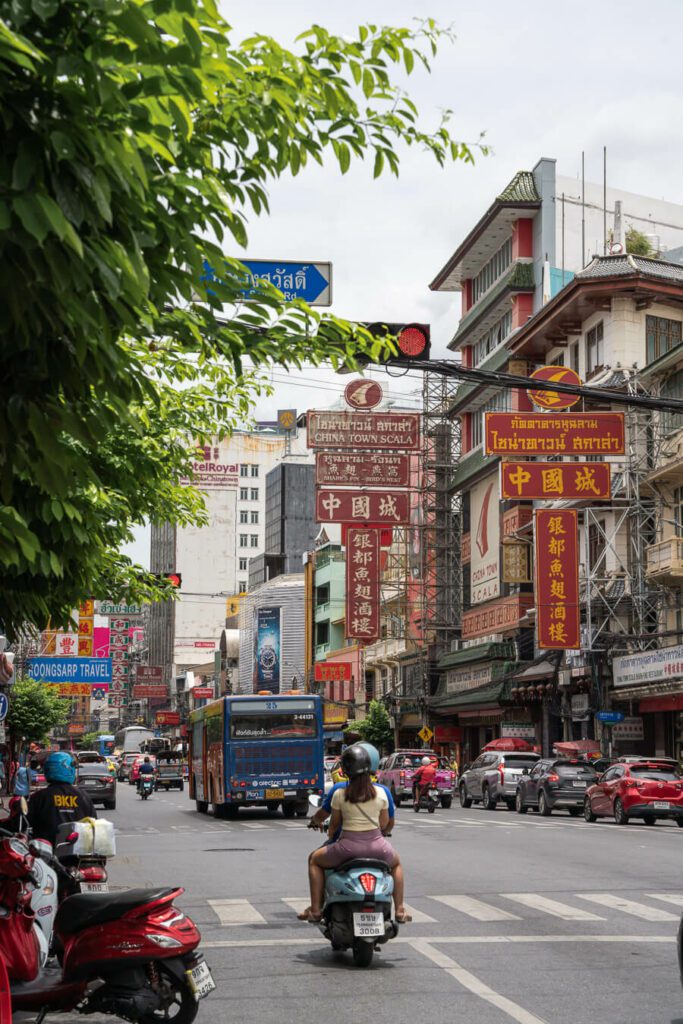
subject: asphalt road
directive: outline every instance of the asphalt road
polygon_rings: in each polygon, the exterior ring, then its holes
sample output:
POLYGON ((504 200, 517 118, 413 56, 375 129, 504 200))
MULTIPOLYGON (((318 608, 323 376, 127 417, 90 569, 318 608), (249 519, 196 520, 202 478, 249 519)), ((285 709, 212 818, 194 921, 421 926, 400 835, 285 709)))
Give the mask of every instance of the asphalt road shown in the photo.
MULTIPOLYGON (((186 887, 181 903, 202 930, 203 948, 219 988, 199 1006, 198 1024, 224 1024, 227 1018, 245 1024, 307 1024, 330 1018, 388 1024, 464 1022, 488 1024, 683 1024, 683 994, 677 972, 675 936, 683 904, 683 830, 662 821, 652 828, 635 822, 624 828, 607 821, 590 825, 559 811, 550 818, 473 808, 415 814, 408 808, 399 809, 394 841, 405 863, 408 901, 415 917, 364 972, 353 967, 349 954, 335 954, 315 927, 298 922, 294 911, 306 898, 306 856, 318 839, 300 820, 287 821, 256 810, 244 811, 237 822, 221 822, 197 814, 184 793, 159 793, 144 804, 127 785, 119 786, 118 811, 106 813, 118 825, 118 856, 109 863, 113 887, 170 884, 186 887)), ((72 1024, 84 1018, 64 1014, 54 1020, 72 1024)))

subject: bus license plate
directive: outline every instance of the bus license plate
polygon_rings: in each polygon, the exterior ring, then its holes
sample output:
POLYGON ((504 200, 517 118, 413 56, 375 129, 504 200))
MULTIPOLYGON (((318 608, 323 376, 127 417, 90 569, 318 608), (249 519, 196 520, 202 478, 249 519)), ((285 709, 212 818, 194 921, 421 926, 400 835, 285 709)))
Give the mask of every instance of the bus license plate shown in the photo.
POLYGON ((279 788, 275 789, 265 789, 265 796, 266 800, 270 800, 283 799, 285 795, 284 790, 285 789, 279 788))
POLYGON ((382 912, 365 913, 361 912, 357 912, 353 914, 354 926, 354 937, 381 937, 385 934, 384 921, 384 917, 382 912))
POLYGON ((213 979, 207 963, 203 961, 194 968, 186 972, 190 988, 192 989, 196 1002, 205 997, 217 987, 213 979))

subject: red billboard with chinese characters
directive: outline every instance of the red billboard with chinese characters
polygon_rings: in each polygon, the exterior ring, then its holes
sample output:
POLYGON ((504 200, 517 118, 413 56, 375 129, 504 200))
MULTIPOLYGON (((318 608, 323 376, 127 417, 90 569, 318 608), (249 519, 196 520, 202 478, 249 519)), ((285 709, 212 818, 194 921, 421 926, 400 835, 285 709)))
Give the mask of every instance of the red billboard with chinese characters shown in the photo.
POLYGON ((502 499, 542 500, 559 498, 570 499, 611 499, 610 464, 603 462, 589 463, 577 462, 569 463, 547 462, 509 462, 500 463, 500 495, 502 499))
POLYGON ((314 680, 317 682, 327 682, 350 681, 352 677, 352 666, 350 662, 321 662, 314 665, 314 680))
POLYGON ((625 435, 624 412, 566 413, 490 412, 485 414, 485 454, 516 456, 571 455, 614 455, 623 454, 625 450, 625 435))
POLYGON ((346 566, 346 611, 345 632, 346 638, 369 641, 378 639, 380 631, 380 552, 378 530, 353 527, 347 533, 346 566))
POLYGON ((579 556, 578 543, 578 515, 575 509, 536 509, 534 513, 535 557, 535 594, 537 645, 540 649, 568 650, 580 648, 579 556))
POLYGON ((410 467, 410 457, 407 453, 397 452, 368 453, 358 452, 338 452, 318 451, 316 455, 316 484, 326 486, 360 486, 373 487, 377 486, 404 487, 409 485, 410 467))
POLYGON ((155 717, 157 725, 180 725, 180 716, 179 712, 167 711, 157 711, 155 717))
POLYGON ((408 524, 410 516, 409 494, 405 491, 392 491, 386 490, 372 491, 329 489, 319 489, 316 494, 316 521, 323 523, 360 523, 387 526, 408 524))
POLYGON ((307 447, 315 448, 382 450, 394 450, 402 451, 417 450, 420 445, 420 413, 374 413, 317 411, 309 411, 307 415, 307 447))

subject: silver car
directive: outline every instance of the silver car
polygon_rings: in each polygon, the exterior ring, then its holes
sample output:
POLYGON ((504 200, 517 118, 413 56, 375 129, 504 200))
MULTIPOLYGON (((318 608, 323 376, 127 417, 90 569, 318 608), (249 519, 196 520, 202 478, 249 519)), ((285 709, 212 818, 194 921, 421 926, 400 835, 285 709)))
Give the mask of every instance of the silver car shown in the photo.
POLYGON ((510 810, 514 810, 517 786, 525 769, 531 769, 540 758, 538 753, 489 751, 483 753, 462 773, 459 783, 459 794, 461 807, 468 808, 474 803, 482 803, 486 810, 495 810, 499 801, 505 801, 510 810))

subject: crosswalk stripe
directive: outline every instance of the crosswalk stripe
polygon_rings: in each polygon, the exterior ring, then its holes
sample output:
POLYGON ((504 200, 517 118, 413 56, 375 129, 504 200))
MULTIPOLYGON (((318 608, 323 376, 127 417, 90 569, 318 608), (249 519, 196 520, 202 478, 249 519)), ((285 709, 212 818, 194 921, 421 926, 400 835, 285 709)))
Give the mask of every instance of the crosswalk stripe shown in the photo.
POLYGON ((272 826, 257 822, 243 822, 242 825, 245 828, 254 830, 255 829, 268 829, 272 826))
POLYGON ((220 921, 221 926, 235 926, 257 924, 267 924, 266 919, 245 899, 220 899, 208 901, 220 921))
POLYGON ((677 921, 679 917, 669 912, 609 893, 602 894, 575 894, 580 898, 611 909, 615 909, 647 921, 654 922, 677 921))
POLYGON ((649 898, 650 898, 662 901, 678 907, 683 907, 683 894, 648 893, 644 894, 649 898))
POLYGON ((575 908, 561 902, 533 893, 500 893, 502 897, 519 903, 531 909, 540 911, 567 921, 604 921, 605 918, 579 908, 575 908))
POLYGON ((286 898, 282 897, 282 902, 286 904, 293 909, 296 914, 300 913, 310 905, 310 898, 304 898, 292 897, 286 898))
POLYGON ((463 913, 477 920, 484 921, 521 920, 518 916, 466 895, 445 895, 443 896, 433 896, 429 897, 463 913))
POLYGON ((412 918, 412 923, 418 924, 423 923, 436 923, 436 919, 425 913, 419 910, 409 903, 404 903, 405 908, 412 918))

